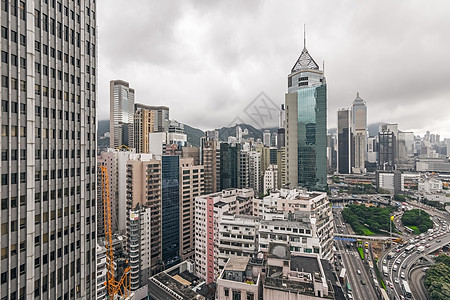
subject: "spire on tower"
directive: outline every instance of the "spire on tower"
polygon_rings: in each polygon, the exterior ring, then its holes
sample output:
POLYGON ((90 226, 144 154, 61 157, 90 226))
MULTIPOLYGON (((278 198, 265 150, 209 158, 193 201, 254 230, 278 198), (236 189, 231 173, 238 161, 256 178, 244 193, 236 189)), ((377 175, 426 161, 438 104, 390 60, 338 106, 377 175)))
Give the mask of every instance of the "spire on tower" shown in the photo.
POLYGON ((304 24, 304 47, 306 50, 306 24, 304 24))

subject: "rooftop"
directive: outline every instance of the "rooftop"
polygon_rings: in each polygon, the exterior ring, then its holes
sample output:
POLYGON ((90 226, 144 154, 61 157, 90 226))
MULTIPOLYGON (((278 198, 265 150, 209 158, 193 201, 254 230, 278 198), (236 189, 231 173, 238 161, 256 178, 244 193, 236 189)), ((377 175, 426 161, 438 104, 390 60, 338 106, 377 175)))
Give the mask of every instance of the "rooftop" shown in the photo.
POLYGON ((320 273, 320 268, 318 262, 317 257, 297 256, 292 256, 291 258, 290 269, 293 271, 299 271, 309 273, 320 273))
POLYGON ((224 268, 225 271, 242 271, 242 272, 246 271, 248 263, 250 259, 249 257, 231 257, 224 268))

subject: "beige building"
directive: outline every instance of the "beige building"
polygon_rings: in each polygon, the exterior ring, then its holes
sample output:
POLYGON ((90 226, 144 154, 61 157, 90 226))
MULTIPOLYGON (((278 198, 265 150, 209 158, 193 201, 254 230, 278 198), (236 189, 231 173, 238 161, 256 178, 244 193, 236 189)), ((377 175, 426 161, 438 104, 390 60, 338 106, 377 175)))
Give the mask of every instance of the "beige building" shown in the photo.
POLYGON ((317 254, 322 258, 328 259, 332 258, 333 218, 331 209, 326 192, 309 192, 298 188, 296 189, 282 189, 272 193, 262 199, 254 199, 253 215, 262 216, 261 226, 259 230, 259 241, 260 251, 267 253, 270 243, 280 241, 289 241, 290 248, 292 253, 312 253, 317 254))
POLYGON ((149 153, 149 133, 154 133, 155 121, 155 111, 144 105, 140 104, 135 104, 134 123, 134 147, 137 153, 149 153))
POLYGON ((254 193, 253 189, 236 189, 230 188, 217 193, 200 196, 195 199, 195 263, 197 276, 205 280, 207 284, 215 281, 219 274, 219 224, 221 219, 224 214, 232 214, 251 215, 254 193))
MULTIPOLYGON (((335 299, 334 292, 331 281, 335 278, 327 278, 324 267, 324 261, 321 260, 318 255, 310 254, 303 254, 295 256, 291 256, 288 245, 281 243, 272 243, 270 247, 269 253, 266 265, 266 274, 263 286, 263 299, 287 299, 300 300, 319 299, 323 298, 328 299, 335 299)), ((328 266, 330 265, 325 261, 328 266)))
POLYGON ((179 213, 180 227, 179 242, 180 248, 179 252, 182 260, 190 259, 194 259, 195 255, 194 241, 194 216, 195 198, 204 194, 204 167, 201 165, 194 165, 194 158, 180 158, 180 177, 181 181, 180 188, 180 208, 179 213))
POLYGON ((182 150, 182 158, 192 158, 194 159, 193 164, 196 165, 200 165, 200 148, 198 147, 183 147, 182 150))
MULTIPOLYGON (((263 268, 263 259, 258 259, 246 257, 233 257, 228 259, 227 264, 226 264, 217 281, 217 292, 216 290, 217 299, 226 300, 243 299, 252 300, 256 300, 260 299, 261 285, 262 280, 261 275, 263 268)), ((264 298, 267 299, 277 299, 275 298, 264 298)))
POLYGON ((162 186, 161 177, 161 161, 151 159, 147 161, 128 161, 126 171, 126 193, 127 211, 131 211, 139 207, 144 207, 151 210, 149 216, 151 223, 150 233, 151 239, 151 274, 155 274, 161 270, 162 256, 161 248, 162 242, 161 238, 162 234, 162 218, 161 213, 162 207, 161 190, 162 186))

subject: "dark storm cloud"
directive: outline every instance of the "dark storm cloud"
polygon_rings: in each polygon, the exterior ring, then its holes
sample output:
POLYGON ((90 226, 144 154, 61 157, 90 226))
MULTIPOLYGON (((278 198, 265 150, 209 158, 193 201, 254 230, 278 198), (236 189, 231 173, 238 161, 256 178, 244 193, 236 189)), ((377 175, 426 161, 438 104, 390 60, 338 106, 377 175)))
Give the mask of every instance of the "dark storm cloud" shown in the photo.
POLYGON ((382 121, 398 123, 401 130, 413 130, 421 134, 428 129, 450 138, 449 102, 450 98, 450 40, 448 36, 450 5, 445 1, 433 1, 426 5, 421 1, 192 1, 167 1, 105 0, 98 3, 99 39, 99 119, 109 118, 109 79, 122 79, 128 81, 136 90, 136 102, 169 105, 172 118, 203 129, 216 128, 227 125, 236 117, 240 116, 247 105, 262 91, 279 105, 284 101, 287 77, 303 46, 303 24, 307 23, 307 48, 320 66, 324 59, 328 86, 328 127, 336 127, 336 109, 350 106, 358 91, 367 103, 370 123, 382 121))

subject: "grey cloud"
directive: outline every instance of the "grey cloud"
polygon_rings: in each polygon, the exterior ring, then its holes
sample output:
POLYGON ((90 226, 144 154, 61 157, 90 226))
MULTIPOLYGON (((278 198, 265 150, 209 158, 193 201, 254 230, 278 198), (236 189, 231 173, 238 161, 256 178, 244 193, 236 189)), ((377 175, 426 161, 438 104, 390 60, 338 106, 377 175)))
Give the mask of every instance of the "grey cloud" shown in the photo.
POLYGON ((419 133, 429 130, 439 130, 441 134, 450 137, 449 114, 450 87, 448 83, 450 72, 450 41, 447 37, 450 20, 447 15, 450 5, 447 1, 435 1, 426 6, 420 1, 366 1, 357 3, 320 1, 99 1, 99 119, 107 118, 109 113, 109 79, 126 79, 136 90, 136 102, 170 105, 171 117, 206 130, 227 125, 231 118, 240 114, 247 104, 262 91, 279 104, 283 102, 286 87, 287 75, 302 49, 302 26, 307 23, 307 48, 316 61, 322 66, 322 60, 326 61, 325 71, 328 85, 328 125, 335 128, 337 108, 350 106, 358 90, 367 102, 370 122, 386 121, 399 123, 399 127, 404 130, 414 129, 419 133))

